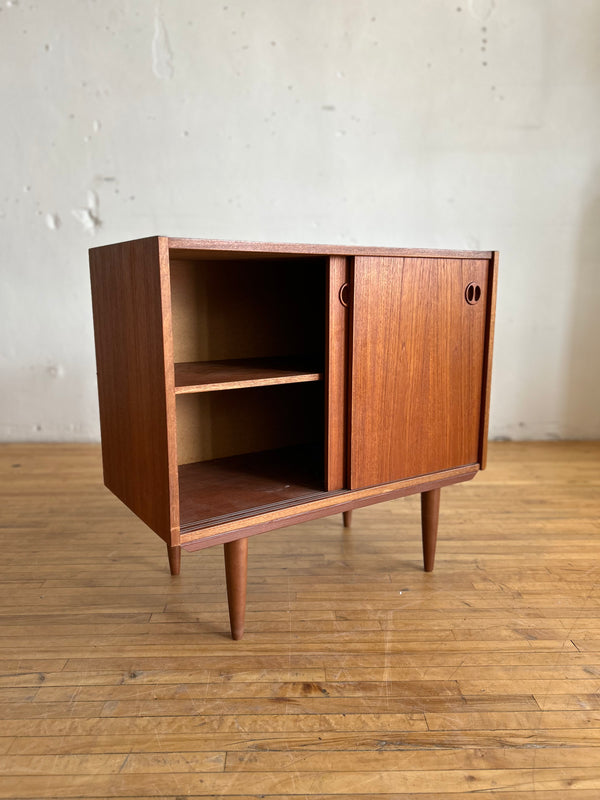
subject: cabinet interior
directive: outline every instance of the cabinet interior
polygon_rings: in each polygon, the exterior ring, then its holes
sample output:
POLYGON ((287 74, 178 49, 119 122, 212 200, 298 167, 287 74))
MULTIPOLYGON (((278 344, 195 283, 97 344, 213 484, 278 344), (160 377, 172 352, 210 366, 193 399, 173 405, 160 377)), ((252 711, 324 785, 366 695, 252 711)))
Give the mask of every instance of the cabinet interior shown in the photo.
POLYGON ((326 283, 326 258, 264 258, 258 259, 205 260, 171 259, 171 283, 174 360, 177 365, 182 363, 279 357, 292 360, 299 357, 311 359, 315 367, 322 371, 324 358, 325 297, 326 283))
POLYGON ((179 470, 181 528, 199 527, 213 520, 295 500, 302 496, 324 491, 325 448, 324 437, 325 396, 324 391, 327 259, 320 257, 266 257, 260 253, 251 259, 235 257, 170 257, 173 347, 175 371, 177 449, 179 470))

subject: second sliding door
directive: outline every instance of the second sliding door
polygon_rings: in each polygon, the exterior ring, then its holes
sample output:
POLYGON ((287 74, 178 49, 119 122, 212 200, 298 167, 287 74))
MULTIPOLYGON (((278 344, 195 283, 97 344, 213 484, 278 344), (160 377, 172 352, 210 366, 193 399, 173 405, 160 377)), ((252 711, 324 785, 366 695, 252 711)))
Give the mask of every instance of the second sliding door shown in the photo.
POLYGON ((478 462, 489 262, 485 260, 446 258, 358 257, 354 259, 351 340, 349 465, 350 489, 390 482, 478 462))

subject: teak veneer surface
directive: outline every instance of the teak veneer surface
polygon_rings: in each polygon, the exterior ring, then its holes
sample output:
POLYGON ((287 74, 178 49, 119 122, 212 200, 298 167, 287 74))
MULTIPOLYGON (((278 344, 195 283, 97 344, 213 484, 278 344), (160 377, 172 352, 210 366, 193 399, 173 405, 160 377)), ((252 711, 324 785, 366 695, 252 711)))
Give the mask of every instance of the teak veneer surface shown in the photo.
POLYGON ((315 381, 323 380, 323 371, 310 369, 308 364, 295 363, 296 359, 282 358, 251 358, 247 359, 233 359, 218 361, 175 363, 175 393, 191 393, 223 390, 315 381))
POLYGON ((165 243, 152 237, 141 242, 110 245, 102 248, 101 258, 97 249, 90 251, 90 263, 101 425, 102 429, 104 478, 106 485, 142 519, 168 542, 172 525, 178 525, 178 509, 175 500, 175 450, 168 436, 169 420, 174 414, 174 400, 165 389, 165 384, 173 382, 172 354, 169 349, 170 338, 163 336, 163 326, 168 327, 170 306, 167 290, 168 259, 165 243), (122 291, 114 292, 114 285, 121 285, 122 291), (147 432, 154 431, 152 439, 147 432))
POLYGON ((376 246, 324 245, 304 243, 275 243, 215 240, 188 238, 158 237, 166 242, 175 259, 196 259, 203 258, 203 252, 207 253, 206 258, 215 259, 222 258, 226 259, 237 258, 245 259, 264 258, 278 258, 283 255, 301 258, 309 255, 340 256, 400 256, 477 259, 491 259, 492 251, 484 251, 413 248, 392 248, 376 246))
POLYGON ((357 300, 353 305, 351 360, 351 416, 350 475, 352 488, 380 484, 477 462, 481 414, 484 338, 487 310, 487 261, 421 258, 417 259, 356 257, 354 263, 353 288, 357 300), (482 300, 473 306, 465 302, 465 287, 474 280, 481 286, 482 300))
POLYGON ((600 443, 490 443, 487 472, 442 494, 436 573, 422 573, 418 496, 354 510, 351 529, 343 529, 340 514, 250 539, 247 633, 235 643, 227 636, 228 616, 221 547, 188 557, 180 578, 169 577, 162 541, 147 536, 146 526, 101 486, 100 448, 95 445, 4 445, 0 447, 0 503, 4 536, 0 589, 0 798, 216 798, 249 800, 260 794, 269 798, 451 800, 506 798, 512 800, 595 800, 600 794, 600 597, 597 584, 600 559, 600 443))
POLYGON ((330 273, 327 287, 326 344, 326 361, 328 368, 325 374, 326 392, 325 449, 327 470, 326 487, 329 492, 344 488, 347 474, 346 446, 347 442, 347 371, 348 349, 348 308, 340 302, 340 287, 349 284, 349 265, 346 259, 340 256, 333 256, 330 260, 330 273))

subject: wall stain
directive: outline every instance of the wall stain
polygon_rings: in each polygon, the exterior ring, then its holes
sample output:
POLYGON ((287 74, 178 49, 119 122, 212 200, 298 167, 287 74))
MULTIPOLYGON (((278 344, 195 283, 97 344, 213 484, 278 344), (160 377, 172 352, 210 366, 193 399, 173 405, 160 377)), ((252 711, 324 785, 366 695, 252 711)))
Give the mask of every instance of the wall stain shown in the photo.
POLYGON ((164 80, 168 80, 172 79, 174 74, 173 55, 170 45, 166 28, 160 16, 158 6, 156 9, 154 23, 154 33, 152 43, 152 66, 154 74, 160 79, 164 80))

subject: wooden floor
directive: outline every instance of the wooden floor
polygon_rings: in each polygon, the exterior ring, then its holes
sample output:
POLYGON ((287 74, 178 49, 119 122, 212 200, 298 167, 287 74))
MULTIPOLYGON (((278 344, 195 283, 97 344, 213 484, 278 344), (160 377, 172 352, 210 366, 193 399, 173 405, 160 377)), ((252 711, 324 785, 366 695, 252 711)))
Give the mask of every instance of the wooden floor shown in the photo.
POLYGON ((164 545, 101 486, 99 448, 85 445, 0 446, 0 508, 2 547, 0 620, 0 798, 297 798, 458 800, 470 795, 528 800, 597 800, 600 796, 600 443, 501 444, 490 446, 489 468, 472 482, 443 490, 436 572, 424 575, 421 564, 418 496, 356 511, 349 532, 337 516, 251 539, 246 637, 238 643, 229 639, 221 548, 184 556, 179 579, 169 575, 164 545))

